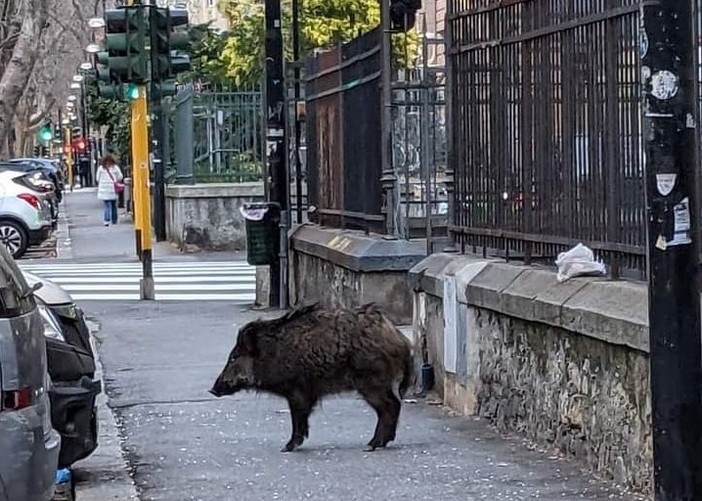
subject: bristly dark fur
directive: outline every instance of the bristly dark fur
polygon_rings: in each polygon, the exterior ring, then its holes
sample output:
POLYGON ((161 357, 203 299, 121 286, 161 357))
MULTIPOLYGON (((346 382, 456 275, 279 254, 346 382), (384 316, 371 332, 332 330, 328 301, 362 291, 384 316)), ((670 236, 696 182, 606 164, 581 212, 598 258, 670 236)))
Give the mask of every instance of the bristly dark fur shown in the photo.
POLYGON ((276 394, 287 399, 290 407, 293 426, 292 437, 283 450, 290 451, 302 444, 309 432, 308 419, 318 401, 326 395, 355 390, 376 410, 379 417, 375 433, 368 446, 372 450, 394 440, 403 396, 412 383, 413 367, 409 342, 374 302, 352 309, 324 309, 317 302, 299 306, 277 319, 252 321, 241 328, 237 342, 229 361, 211 391, 219 396, 243 389, 248 389, 276 394))

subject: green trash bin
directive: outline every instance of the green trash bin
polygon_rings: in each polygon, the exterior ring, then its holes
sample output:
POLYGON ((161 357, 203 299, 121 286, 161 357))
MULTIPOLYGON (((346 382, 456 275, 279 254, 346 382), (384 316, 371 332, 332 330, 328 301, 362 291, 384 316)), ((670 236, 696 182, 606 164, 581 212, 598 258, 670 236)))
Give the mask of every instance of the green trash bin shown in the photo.
POLYGON ((278 203, 262 202, 260 203, 245 203, 241 210, 245 220, 247 251, 247 262, 251 265, 270 265, 279 259, 280 239, 280 207, 278 203))

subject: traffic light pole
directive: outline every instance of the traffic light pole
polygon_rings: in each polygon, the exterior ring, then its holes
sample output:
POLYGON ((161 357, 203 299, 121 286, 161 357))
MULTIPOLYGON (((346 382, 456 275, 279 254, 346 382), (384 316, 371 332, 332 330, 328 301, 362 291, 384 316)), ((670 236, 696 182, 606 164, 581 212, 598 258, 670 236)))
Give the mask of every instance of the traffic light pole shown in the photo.
POLYGON ((641 36, 644 123, 643 128, 646 164, 646 193, 648 217, 648 243, 650 370, 653 436, 654 488, 656 501, 690 501, 702 499, 702 447, 700 301, 697 279, 699 264, 699 238, 696 171, 697 161, 695 113, 696 106, 694 52, 696 46, 692 28, 692 3, 688 0, 667 0, 663 2, 643 2, 643 22, 641 36))
POLYGON ((166 241, 165 202, 165 176, 164 139, 165 133, 163 119, 162 97, 158 86, 152 80, 150 97, 151 111, 152 116, 151 129, 152 141, 154 156, 154 194, 153 198, 154 206, 154 219, 153 224, 156 241, 166 241))
POLYGON ((67 162, 67 172, 69 187, 69 191, 73 193, 74 179, 73 149, 72 140, 72 131, 69 125, 66 128, 66 136, 65 134, 66 142, 64 148, 64 152, 66 156, 67 162), (65 151, 68 150, 68 153, 65 151))
POLYGON ((132 103, 131 132, 133 159, 133 171, 135 199, 135 227, 138 220, 138 228, 140 232, 140 255, 142 263, 142 278, 140 282, 140 295, 141 299, 151 300, 155 299, 153 272, 152 237, 151 232, 151 216, 149 178, 149 147, 147 114, 148 114, 146 90, 146 85, 138 85, 138 96, 132 103))
POLYGON ((266 169, 268 181, 268 201, 278 204, 280 211, 280 249, 279 260, 270 265, 269 303, 271 307, 287 308, 287 240, 288 194, 289 185, 286 166, 287 150, 285 119, 285 90, 283 45, 280 0, 265 0, 265 25, 266 29, 265 50, 266 115, 267 119, 266 132, 266 169))

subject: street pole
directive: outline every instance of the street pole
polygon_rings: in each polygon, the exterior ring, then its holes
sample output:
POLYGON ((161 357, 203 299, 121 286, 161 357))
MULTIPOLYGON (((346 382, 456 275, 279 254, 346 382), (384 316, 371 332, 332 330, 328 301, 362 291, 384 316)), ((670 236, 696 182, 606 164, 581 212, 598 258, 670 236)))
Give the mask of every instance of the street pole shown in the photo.
POLYGON ((270 286, 269 301, 271 308, 277 305, 281 308, 287 308, 287 234, 288 192, 289 184, 286 166, 287 153, 286 149, 285 118, 286 113, 285 102, 284 61, 280 0, 265 0, 265 26, 266 30, 265 49, 265 74, 266 106, 266 174, 268 178, 268 199, 280 207, 280 247, 279 260, 270 264, 270 286))
POLYGON ((381 108, 382 112, 381 119, 381 163, 382 167, 381 184, 386 195, 386 217, 385 226, 386 236, 391 238, 397 236, 398 229, 396 223, 397 219, 396 194, 397 176, 393 165, 391 132, 392 128, 392 78, 391 53, 392 47, 390 9, 390 0, 382 0, 381 5, 381 68, 381 108))
POLYGON ((294 148, 295 170, 296 192, 296 210, 297 224, 302 224, 303 220, 302 199, 302 179, 300 155, 301 131, 298 103, 300 99, 300 40, 299 12, 301 7, 300 0, 293 0, 292 5, 292 32, 294 71, 294 117, 295 121, 294 126, 294 148))
POLYGON ((73 190, 74 179, 73 158, 72 131, 70 124, 66 126, 66 134, 65 136, 66 142, 64 146, 64 152, 66 155, 67 161, 67 171, 69 187, 70 192, 74 191, 73 190), (68 151, 66 154, 66 149, 68 151))
POLYGON ((697 160, 695 119, 694 52, 696 46, 692 31, 693 16, 691 0, 667 0, 658 2, 642 2, 642 22, 641 42, 643 89, 643 137, 646 155, 646 194, 648 217, 648 245, 650 368, 653 436, 654 488, 656 501, 696 501, 702 499, 701 443, 702 417, 700 412, 701 384, 700 298, 697 282, 699 254, 696 185, 697 160))
POLYGON ((164 153, 165 137, 162 102, 162 97, 158 85, 152 80, 150 88, 150 98, 152 117, 151 129, 154 158, 154 193, 153 197, 154 209, 154 219, 153 224, 156 241, 166 241, 166 229, 165 212, 166 208, 165 199, 165 165, 166 161, 164 153))
POLYGON ((140 282, 140 298, 147 300, 155 299, 153 274, 150 193, 149 186, 149 148, 147 115, 148 111, 145 85, 138 85, 138 96, 132 103, 131 132, 133 163, 134 192, 138 195, 135 210, 135 222, 139 220, 140 238, 140 246, 142 266, 142 278, 140 282))

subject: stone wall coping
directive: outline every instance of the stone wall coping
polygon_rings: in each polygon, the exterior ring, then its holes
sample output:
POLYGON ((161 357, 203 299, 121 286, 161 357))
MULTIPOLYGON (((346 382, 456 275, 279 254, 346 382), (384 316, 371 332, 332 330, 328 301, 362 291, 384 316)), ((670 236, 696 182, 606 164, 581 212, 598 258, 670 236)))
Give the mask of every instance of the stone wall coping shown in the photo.
POLYGON ((558 327, 612 344, 625 346, 647 353, 649 349, 647 285, 641 283, 614 281, 600 277, 578 277, 559 284, 555 271, 507 263, 497 260, 480 258, 475 256, 438 253, 427 257, 413 267, 409 272, 411 286, 416 291, 443 297, 445 276, 455 276, 458 301, 465 304, 491 310, 513 317, 558 327))
POLYGON ((262 182, 243 182, 241 183, 206 183, 190 185, 168 185, 166 188, 166 196, 171 198, 253 198, 264 197, 264 186, 262 182))
POLYGON ((366 235, 364 232, 321 227, 311 223, 306 223, 298 226, 289 232, 291 247, 296 251, 317 257, 324 260, 356 272, 407 271, 427 256, 423 247, 417 243, 396 239, 386 239, 378 235, 366 235))

